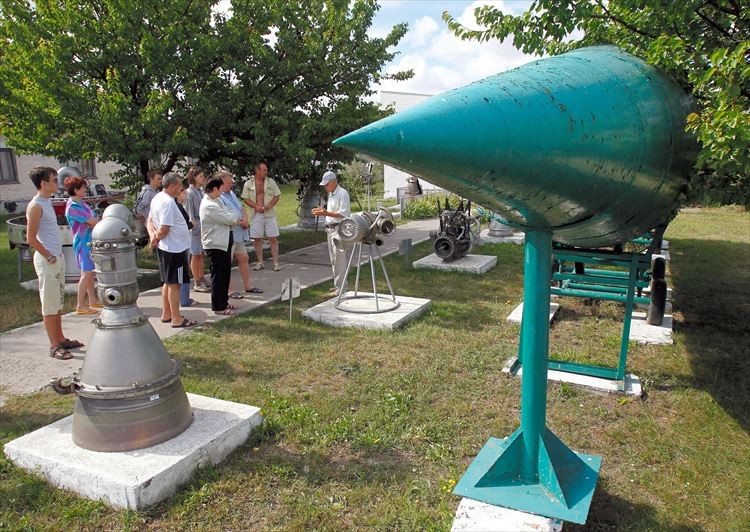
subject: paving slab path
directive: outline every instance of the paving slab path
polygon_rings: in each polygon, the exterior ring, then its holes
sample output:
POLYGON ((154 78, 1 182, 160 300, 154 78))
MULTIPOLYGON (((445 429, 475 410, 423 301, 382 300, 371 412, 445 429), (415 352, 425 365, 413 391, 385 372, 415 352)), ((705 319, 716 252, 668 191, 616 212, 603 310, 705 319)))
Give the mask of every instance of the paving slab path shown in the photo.
MULTIPOLYGON (((68 377, 81 368, 86 352, 86 347, 72 350, 73 358, 66 361, 54 359, 48 356, 48 340, 41 321, 0 334, 0 406, 6 401, 8 396, 28 394, 45 388, 52 377, 68 377)), ((275 273, 270 267, 270 261, 266 261, 266 266, 263 270, 250 272, 253 285, 265 290, 262 294, 244 294, 244 299, 230 301, 237 306, 239 313, 244 313, 280 300, 282 282, 292 276, 300 280, 302 289, 333 280, 328 254, 327 243, 315 244, 280 256, 281 271, 275 273)), ((429 239, 429 231, 436 228, 436 220, 419 220, 400 225, 392 237, 388 238, 380 249, 381 255, 388 255, 398 251, 400 240, 411 238, 413 245, 429 239)), ((161 308, 161 287, 140 293, 137 306, 150 318, 150 323, 161 338, 187 332, 192 329, 176 329, 160 322, 161 308)), ((215 315, 210 308, 210 294, 191 291, 191 296, 197 303, 181 310, 187 318, 197 320, 201 327, 230 317, 215 315)), ((92 317, 71 313, 63 316, 63 329, 67 337, 78 339, 87 344, 94 329, 92 317)), ((238 271, 235 267, 232 272, 232 288, 242 288, 242 282, 238 271)))

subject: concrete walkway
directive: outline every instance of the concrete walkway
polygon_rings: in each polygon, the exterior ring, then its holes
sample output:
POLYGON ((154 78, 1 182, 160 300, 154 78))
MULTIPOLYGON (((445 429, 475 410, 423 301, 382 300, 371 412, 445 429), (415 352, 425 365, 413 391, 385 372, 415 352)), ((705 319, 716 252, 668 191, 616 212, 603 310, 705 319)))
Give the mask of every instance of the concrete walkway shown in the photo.
MULTIPOLYGON (((65 362, 48 356, 48 340, 41 322, 0 334, 0 406, 4 403, 7 396, 27 394, 37 391, 47 386, 50 378, 70 376, 81 367, 87 347, 71 350, 75 357, 65 362)), ((326 242, 291 252, 280 257, 281 272, 274 272, 270 267, 270 260, 266 260, 266 267, 260 271, 250 271, 253 285, 263 289, 264 294, 244 294, 244 300, 231 300, 241 314, 279 300, 282 282, 290 277, 299 278, 303 289, 329 281, 333 278, 326 244, 326 242)), ((393 236, 386 238, 384 244, 380 249, 382 256, 397 252, 401 240, 410 238, 414 244, 427 240, 430 231, 436 228, 436 220, 419 220, 399 226, 393 236)), ((137 306, 150 318, 151 324, 161 338, 185 332, 191 329, 174 329, 168 324, 162 324, 159 318, 161 314, 161 288, 140 293, 137 306)), ((199 322, 199 326, 230 318, 226 316, 217 316, 210 310, 210 294, 191 291, 191 296, 197 303, 181 311, 184 315, 199 322)), ((63 330, 67 337, 79 340, 87 344, 94 329, 91 316, 83 316, 72 313, 63 316, 63 330)), ((232 289, 242 289, 242 282, 238 270, 234 268, 232 274, 232 289)))

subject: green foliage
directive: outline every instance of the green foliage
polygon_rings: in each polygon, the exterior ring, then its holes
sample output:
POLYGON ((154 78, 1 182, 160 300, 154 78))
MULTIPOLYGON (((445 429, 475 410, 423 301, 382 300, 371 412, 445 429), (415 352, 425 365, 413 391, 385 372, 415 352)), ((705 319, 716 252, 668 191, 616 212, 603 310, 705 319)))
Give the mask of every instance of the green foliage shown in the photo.
POLYGON ((692 199, 750 205, 750 62, 750 10, 740 0, 683 0, 679 2, 665 2, 661 0, 617 0, 585 2, 572 2, 565 0, 534 0, 526 12, 518 16, 505 13, 498 7, 486 5, 475 9, 476 22, 485 30, 468 30, 447 12, 442 15, 452 31, 461 38, 482 41, 512 39, 513 45, 526 53, 556 55, 578 47, 600 44, 614 44, 664 70, 694 95, 700 108, 688 118, 687 130, 695 134, 702 145, 691 184, 692 199))
POLYGON ((459 196, 452 194, 446 194, 441 193, 437 194, 431 194, 415 199, 408 201, 402 214, 405 219, 421 219, 434 217, 438 215, 438 201, 442 207, 447 199, 451 207, 456 208, 461 200, 459 196))
MULTIPOLYGON (((362 98, 371 94, 371 82, 387 77, 380 71, 395 55, 388 51, 402 39, 408 27, 400 23, 384 38, 370 38, 367 33, 379 5, 373 0, 313 0, 297 3, 254 0, 232 1, 230 15, 216 12, 217 0, 169 0, 38 2, 0 0, 0 132, 15 149, 68 159, 94 156, 124 165, 119 184, 134 188, 151 165, 168 172, 190 156, 206 167, 224 166, 239 174, 250 174, 256 161, 265 160, 281 180, 296 178, 306 182, 319 177, 319 169, 352 158, 348 151, 330 146, 333 139, 383 115, 376 105, 362 98)), ((400 79, 412 75, 404 71, 392 76, 400 79)))

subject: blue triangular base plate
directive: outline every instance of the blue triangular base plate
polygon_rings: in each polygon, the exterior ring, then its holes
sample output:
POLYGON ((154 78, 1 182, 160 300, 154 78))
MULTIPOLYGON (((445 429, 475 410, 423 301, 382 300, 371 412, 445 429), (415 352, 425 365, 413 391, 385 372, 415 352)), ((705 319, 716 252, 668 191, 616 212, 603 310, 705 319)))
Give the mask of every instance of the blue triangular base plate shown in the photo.
POLYGON ((601 465, 601 457, 572 452, 549 430, 545 430, 541 461, 548 461, 552 467, 548 469, 542 465, 541 470, 555 471, 555 479, 551 482, 544 474, 541 482, 533 483, 524 482, 518 472, 523 451, 522 439, 523 435, 519 429, 510 437, 502 439, 490 438, 454 488, 453 494, 494 505, 582 524, 586 521, 601 465))

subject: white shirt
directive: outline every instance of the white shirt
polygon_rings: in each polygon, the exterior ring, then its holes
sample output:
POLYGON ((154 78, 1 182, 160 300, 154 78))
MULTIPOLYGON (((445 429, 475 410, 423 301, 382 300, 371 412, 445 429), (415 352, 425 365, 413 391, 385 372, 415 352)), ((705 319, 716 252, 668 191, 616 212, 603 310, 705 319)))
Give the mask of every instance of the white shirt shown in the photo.
POLYGON ((175 253, 179 253, 187 250, 190 246, 190 234, 186 221, 177 206, 174 198, 162 190, 154 198, 151 203, 150 210, 150 217, 155 228, 158 232, 160 226, 165 225, 170 227, 167 236, 158 242, 158 248, 164 251, 175 253))
MULTIPOLYGON (((326 210, 330 212, 334 212, 339 214, 344 217, 348 217, 351 215, 350 208, 350 197, 348 192, 340 186, 338 186, 330 193, 328 197, 326 210)), ((335 224, 340 222, 341 218, 326 216, 325 224, 335 224)))

